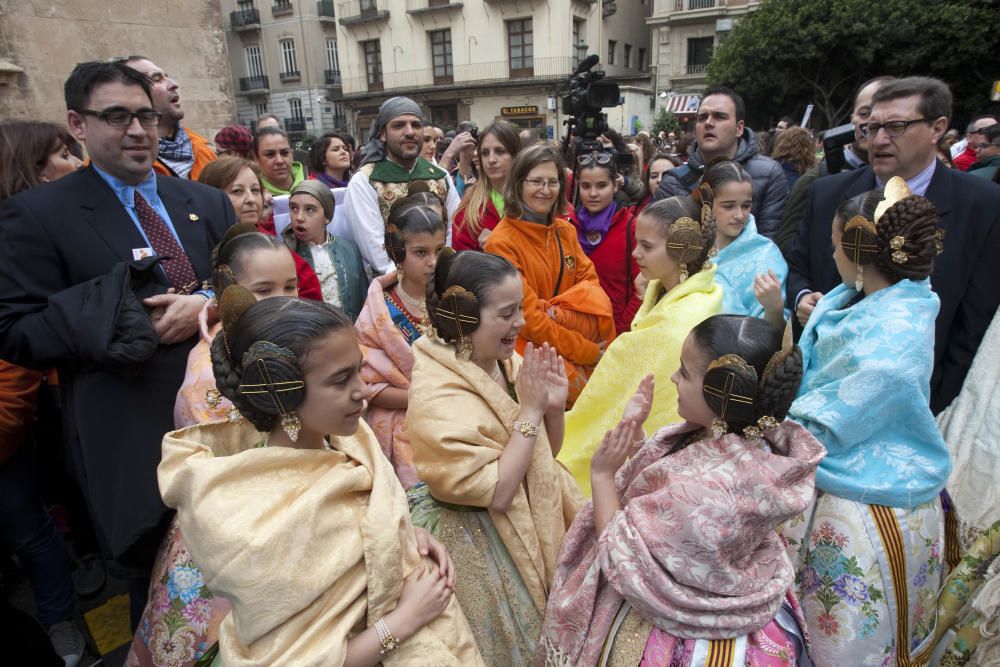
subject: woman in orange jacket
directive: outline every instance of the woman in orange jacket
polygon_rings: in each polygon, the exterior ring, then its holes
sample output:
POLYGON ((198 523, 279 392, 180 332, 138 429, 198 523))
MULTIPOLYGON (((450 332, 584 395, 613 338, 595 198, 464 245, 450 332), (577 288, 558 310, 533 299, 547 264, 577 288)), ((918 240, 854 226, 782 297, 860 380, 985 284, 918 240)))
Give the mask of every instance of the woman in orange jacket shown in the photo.
POLYGON ((565 179, 562 159, 557 149, 549 145, 535 145, 519 153, 513 167, 505 197, 505 216, 486 240, 485 251, 507 258, 521 273, 524 291, 523 311, 526 323, 518 338, 518 352, 530 342, 537 346, 547 343, 555 348, 564 360, 570 384, 568 406, 572 405, 584 386, 590 372, 615 334, 611 303, 601 286, 594 266, 581 247, 576 229, 570 222, 557 216, 564 203, 565 179))

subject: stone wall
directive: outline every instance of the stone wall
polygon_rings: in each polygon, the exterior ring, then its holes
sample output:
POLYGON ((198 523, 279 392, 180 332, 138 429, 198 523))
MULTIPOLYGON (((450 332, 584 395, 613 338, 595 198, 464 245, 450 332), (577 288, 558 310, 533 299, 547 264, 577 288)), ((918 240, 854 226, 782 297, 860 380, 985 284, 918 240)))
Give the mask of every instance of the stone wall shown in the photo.
POLYGON ((181 103, 185 111, 184 124, 211 139, 217 129, 236 120, 225 34, 219 4, 216 0, 0 0, 0 57, 24 71, 9 78, 7 85, 0 85, 0 119, 34 119, 65 123, 66 113, 63 95, 63 82, 77 62, 134 54, 143 54, 164 69, 180 86, 181 103))

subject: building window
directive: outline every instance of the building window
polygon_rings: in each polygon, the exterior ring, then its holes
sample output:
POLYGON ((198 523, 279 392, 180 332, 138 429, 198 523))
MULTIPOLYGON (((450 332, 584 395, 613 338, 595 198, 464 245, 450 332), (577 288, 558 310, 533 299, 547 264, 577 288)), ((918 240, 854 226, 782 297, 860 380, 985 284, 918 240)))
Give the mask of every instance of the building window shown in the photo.
POLYGON ((337 49, 337 40, 328 38, 326 41, 326 46, 327 68, 333 71, 340 71, 337 49))
POLYGON ((631 68, 632 64, 631 60, 631 56, 632 46, 626 43, 624 46, 623 56, 625 68, 631 68))
POLYGON ((452 104, 446 105, 430 105, 429 109, 430 111, 431 121, 434 126, 442 128, 446 132, 456 129, 458 124, 457 115, 457 105, 452 104))
POLYGON ((297 98, 289 98, 288 103, 289 103, 290 117, 296 120, 300 120, 304 119, 301 100, 297 98))
POLYGON ((582 45, 585 43, 584 35, 586 34, 585 20, 581 18, 573 18, 571 54, 574 70, 586 56, 585 49, 582 45))
POLYGON ((511 78, 533 76, 533 37, 532 18, 507 21, 509 67, 511 78))
POLYGON ((360 0, 359 6, 360 8, 360 13, 362 17, 372 17, 378 14, 377 0, 360 0))
POLYGON ((253 10, 256 8, 255 5, 254 0, 237 0, 237 11, 241 12, 245 12, 253 10))
POLYGON ((297 63, 294 39, 284 39, 279 42, 280 47, 282 68, 281 75, 292 76, 299 75, 297 63))
POLYGON ((262 77, 264 73, 259 45, 251 45, 244 48, 247 73, 247 77, 262 77))
POLYGON ((267 113, 268 111, 266 102, 260 102, 255 104, 255 110, 257 118, 259 118, 267 113))
POLYGON ((692 38, 688 39, 687 67, 686 74, 698 74, 705 73, 712 56, 714 37, 705 37, 703 38, 692 38))
POLYGON ((647 69, 646 64, 646 49, 640 48, 638 52, 638 67, 641 71, 645 71, 647 69))
POLYGON ((617 43, 615 40, 608 40, 608 48, 607 65, 615 65, 615 54, 617 43))
POLYGON ((453 66, 451 33, 449 28, 445 30, 433 31, 429 33, 431 44, 434 80, 435 84, 449 84, 453 82, 453 66))
POLYGON ((383 85, 380 40, 369 40, 361 42, 364 56, 367 84, 368 90, 383 90, 383 85))

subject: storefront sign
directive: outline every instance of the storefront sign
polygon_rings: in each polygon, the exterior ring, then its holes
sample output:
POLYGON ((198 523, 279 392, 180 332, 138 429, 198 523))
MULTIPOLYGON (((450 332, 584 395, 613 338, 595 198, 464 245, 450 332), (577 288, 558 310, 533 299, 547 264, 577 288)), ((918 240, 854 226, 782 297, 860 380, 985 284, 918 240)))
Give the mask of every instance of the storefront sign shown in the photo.
POLYGON ((539 113, 538 106, 530 106, 501 107, 501 116, 531 115, 539 113))

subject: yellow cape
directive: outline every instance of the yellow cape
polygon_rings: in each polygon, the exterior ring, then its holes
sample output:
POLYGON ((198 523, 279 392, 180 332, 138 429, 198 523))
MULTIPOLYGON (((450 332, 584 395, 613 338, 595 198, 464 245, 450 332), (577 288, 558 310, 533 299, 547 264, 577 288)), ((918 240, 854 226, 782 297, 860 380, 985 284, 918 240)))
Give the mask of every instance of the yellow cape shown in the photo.
POLYGON ((608 348, 571 411, 567 413, 564 444, 557 458, 571 471, 584 493, 590 496, 590 461, 603 436, 620 421, 625 406, 646 374, 653 373, 656 383, 651 413, 644 426, 647 435, 678 420, 676 387, 669 379, 679 366, 682 345, 690 330, 707 318, 722 311, 723 289, 715 284, 715 265, 711 269, 699 271, 657 300, 662 290, 660 282, 655 280, 649 284, 643 303, 632 324, 632 330, 618 337, 608 348))
MULTIPOLYGON (((354 436, 332 439, 333 451, 253 447, 266 437, 251 426, 221 423, 191 427, 165 435, 158 479, 165 504, 174 508, 189 551, 209 589, 233 603, 219 630, 220 654, 226 667, 274 666, 325 667, 344 664, 348 639, 396 607, 405 577, 421 565, 404 493, 372 432, 363 421, 354 436)), ((454 597, 445 612, 410 638, 382 662, 386 665, 427 665, 459 667, 483 664, 469 626, 454 597)))

